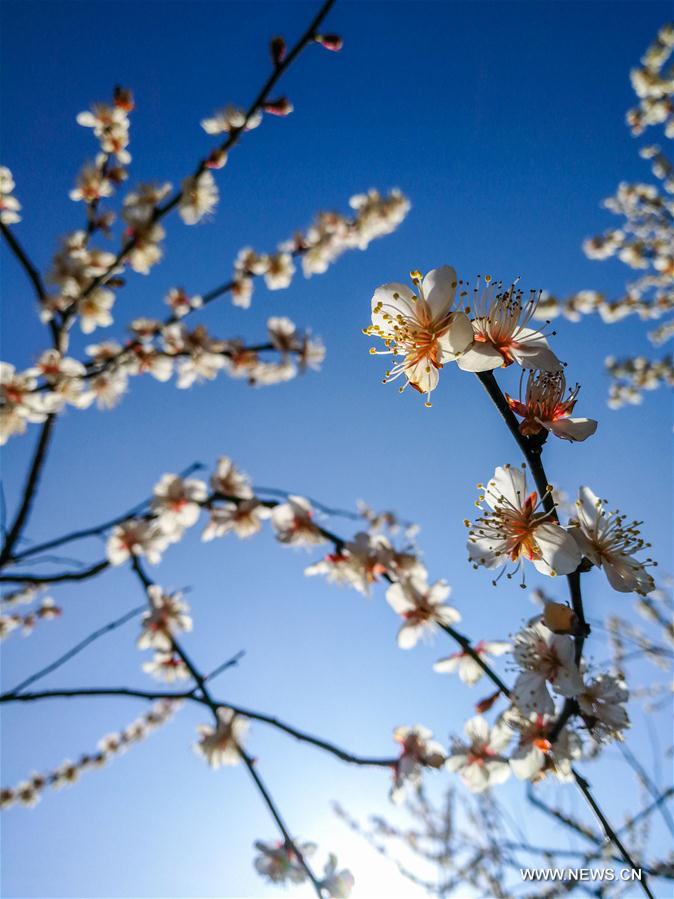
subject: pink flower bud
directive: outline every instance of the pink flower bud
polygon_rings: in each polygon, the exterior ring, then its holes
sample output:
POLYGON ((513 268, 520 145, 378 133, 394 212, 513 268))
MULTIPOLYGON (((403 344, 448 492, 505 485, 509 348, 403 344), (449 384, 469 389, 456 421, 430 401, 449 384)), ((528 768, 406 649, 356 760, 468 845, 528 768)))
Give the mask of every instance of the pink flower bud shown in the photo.
POLYGON ((278 116, 285 116, 291 113, 294 108, 292 103, 285 97, 281 97, 275 100, 264 103, 264 109, 267 113, 278 116))
POLYGON ((227 160, 227 154, 222 148, 216 148, 210 154, 205 163, 206 167, 210 169, 219 169, 223 168, 227 160))
POLYGON ((113 101, 115 106, 127 112, 133 110, 135 104, 131 90, 116 86, 113 95, 113 101))
POLYGON ((286 42, 282 36, 275 36, 270 43, 270 53, 274 65, 278 67, 285 57, 286 53, 286 42))
POLYGON ((337 52, 341 50, 343 46, 343 40, 341 36, 334 34, 328 34, 324 35, 318 34, 314 37, 314 40, 326 49, 335 52, 337 52))

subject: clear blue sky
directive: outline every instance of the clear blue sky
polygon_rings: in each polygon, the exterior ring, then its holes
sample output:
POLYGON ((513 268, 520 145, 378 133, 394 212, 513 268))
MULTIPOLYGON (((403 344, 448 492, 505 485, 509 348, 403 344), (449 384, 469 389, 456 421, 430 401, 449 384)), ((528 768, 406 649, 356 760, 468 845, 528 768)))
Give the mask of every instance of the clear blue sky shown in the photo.
MULTIPOLYGON (((341 259, 328 273, 272 294, 258 286, 250 312, 216 303, 202 318, 218 336, 260 337, 269 314, 286 314, 323 337, 329 350, 323 373, 258 392, 224 378, 186 392, 142 378, 113 413, 69 411, 60 422, 29 531, 34 540, 115 515, 146 495, 162 473, 228 453, 258 482, 315 496, 332 505, 352 506, 359 497, 418 521, 430 576, 448 578, 469 635, 502 639, 534 611, 522 590, 504 583, 495 590, 465 562, 463 518, 471 512, 476 483, 518 455, 474 378, 454 370, 443 377, 430 412, 418 397, 381 386, 381 360, 371 360, 360 328, 368 322, 370 297, 377 284, 450 262, 465 279, 484 271, 562 294, 589 287, 618 296, 627 275, 623 266, 585 260, 580 241, 613 223, 598 204, 622 181, 649 178, 623 120, 633 98, 627 75, 671 11, 667 3, 338 3, 327 21, 346 41, 339 55, 312 46, 283 81, 296 112, 247 136, 220 175, 221 203, 214 223, 188 228, 171 219, 165 260, 149 278, 132 275, 116 307, 116 326, 94 336, 118 336, 132 316, 160 313, 165 290, 177 284, 202 293, 224 280, 241 245, 269 251, 322 208, 345 208, 349 195, 371 187, 400 187, 412 199, 413 211, 398 233, 341 259)), ((131 178, 181 180, 209 145, 198 121, 226 102, 249 103, 268 71, 267 41, 273 34, 298 35, 313 13, 316 3, 3 3, 2 161, 13 170, 25 217, 16 232, 42 268, 47 266, 59 234, 79 227, 83 210, 67 198, 80 163, 95 152, 90 133, 74 123, 76 114, 120 83, 135 89, 131 178)), ((155 576, 168 588, 190 585, 195 628, 187 647, 205 670, 242 648, 246 659, 218 683, 219 697, 277 715, 362 753, 387 754, 394 725, 421 721, 443 740, 463 722, 478 694, 432 672, 431 662, 453 650, 442 641, 403 654, 394 644, 397 621, 379 591, 372 601, 301 575, 316 556, 281 549, 268 533, 254 541, 201 544, 196 533, 168 553, 155 576)), ((4 897, 252 897, 273 895, 251 870, 252 842, 275 833, 243 769, 212 772, 189 749, 203 715, 190 708, 148 742, 61 794, 48 793, 35 811, 12 809, 2 820, 2 889, 4 897)), ((546 453, 549 478, 572 494, 581 482, 646 522, 655 557, 671 572, 671 397, 657 392, 642 407, 609 412, 602 358, 646 349, 643 327, 629 318, 618 325, 560 323, 555 348, 583 386, 578 411, 600 419, 598 435, 580 447, 552 443, 546 453)), ((366 854, 329 811, 333 797, 357 814, 388 811, 386 773, 353 770, 257 725, 249 743, 294 832, 336 850, 360 880, 359 899, 372 899, 377 880, 391 897, 415 895, 366 854)), ((122 727, 144 708, 138 701, 95 699, 8 708, 4 714, 2 782, 7 785, 92 749, 104 733, 122 727)), ((53 590, 65 615, 25 640, 15 634, 5 645, 2 674, 8 687, 97 627, 143 600, 129 571, 118 570, 76 589, 53 590)), ((132 623, 44 681, 44 686, 145 684, 132 623)), ((2 247, 3 358, 24 368, 46 344, 27 283, 2 247)), ((10 442, 3 457, 3 480, 10 505, 15 502, 32 436, 10 442)), ((598 618, 629 603, 594 573, 587 577, 589 614, 598 618)), ((615 793, 618 760, 591 774, 599 794, 616 814, 624 808, 615 793)), ((642 713, 635 707, 632 747, 645 749, 642 713)), ((578 810, 581 802, 566 789, 559 800, 578 810)), ((91 341, 76 337, 73 352, 91 341)))

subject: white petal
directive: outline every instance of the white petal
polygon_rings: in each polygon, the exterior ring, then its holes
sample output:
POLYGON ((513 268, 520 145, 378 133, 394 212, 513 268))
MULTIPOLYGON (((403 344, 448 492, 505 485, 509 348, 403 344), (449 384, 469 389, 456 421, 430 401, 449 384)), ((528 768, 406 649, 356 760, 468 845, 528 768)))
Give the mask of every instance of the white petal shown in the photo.
POLYGON ((501 366, 504 364, 504 359, 500 352, 490 343, 479 342, 475 342, 472 346, 460 355, 457 360, 458 367, 463 370, 473 372, 478 372, 492 370, 501 366))
POLYGON ((563 575, 573 572, 581 562, 581 553, 573 536, 558 525, 548 522, 537 527, 534 533, 535 540, 542 554, 542 558, 534 561, 534 565, 541 573, 549 575, 553 573, 563 575))
POLYGON ((596 420, 585 418, 565 418, 550 422, 540 422, 546 428, 560 438, 578 442, 583 441, 595 433, 598 424, 596 420))
POLYGON ((457 275, 455 269, 450 266, 442 266, 429 272, 424 278, 422 284, 423 295, 430 308, 434 318, 444 315, 452 307, 457 283, 457 275))
POLYGON ((457 312, 452 315, 452 320, 447 332, 438 339, 438 343, 442 351, 440 362, 446 362, 454 360, 471 346, 473 339, 473 330, 471 322, 463 312, 457 312))

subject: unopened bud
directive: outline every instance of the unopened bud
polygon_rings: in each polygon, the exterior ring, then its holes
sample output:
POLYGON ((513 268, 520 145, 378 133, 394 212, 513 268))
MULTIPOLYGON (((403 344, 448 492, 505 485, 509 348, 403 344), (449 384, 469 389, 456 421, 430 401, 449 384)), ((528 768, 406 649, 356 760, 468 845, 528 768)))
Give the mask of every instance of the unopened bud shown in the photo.
POLYGON ((275 100, 264 103, 264 110, 268 113, 277 116, 285 116, 291 113, 294 108, 293 104, 285 97, 281 97, 275 100))
POLYGON ((341 50, 343 46, 343 41, 342 37, 336 34, 328 34, 324 35, 318 34, 314 36, 314 40, 326 49, 335 52, 337 52, 341 50))
POLYGON ((135 104, 131 90, 117 86, 114 88, 113 101, 115 106, 127 112, 133 110, 135 104))
POLYGON ((227 154, 222 148, 216 148, 210 154, 205 163, 206 167, 210 169, 219 169, 223 168, 227 161, 227 154))
POLYGON ((574 611, 568 606, 564 604, 551 601, 547 601, 544 606, 543 619, 546 626, 554 633, 559 635, 572 634, 576 634, 578 630, 578 620, 574 611))
POLYGON ((279 66, 284 59, 286 54, 286 42, 282 36, 275 36, 270 43, 270 52, 272 60, 275 66, 279 66))
POLYGON ((478 714, 482 714, 490 709, 499 697, 501 692, 500 690, 496 690, 496 691, 480 701, 476 704, 475 709, 478 714))

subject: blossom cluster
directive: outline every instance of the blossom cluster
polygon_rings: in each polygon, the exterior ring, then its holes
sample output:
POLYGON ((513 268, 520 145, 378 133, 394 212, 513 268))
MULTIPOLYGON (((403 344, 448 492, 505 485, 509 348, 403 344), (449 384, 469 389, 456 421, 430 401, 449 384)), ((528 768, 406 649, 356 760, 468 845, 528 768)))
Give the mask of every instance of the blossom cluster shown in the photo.
POLYGON ((133 745, 145 739, 158 727, 168 722, 180 706, 180 702, 173 700, 163 700, 158 702, 146 713, 134 721, 121 731, 109 734, 101 739, 95 752, 83 755, 76 761, 66 760, 57 768, 51 772, 33 774, 26 780, 11 788, 0 788, 0 809, 5 809, 17 804, 29 807, 35 806, 48 786, 57 789, 73 785, 83 773, 103 767, 116 756, 124 752, 133 745))
POLYGON ((55 619, 61 615, 61 608, 57 606, 51 597, 45 597, 37 608, 25 614, 16 613, 0 614, 0 641, 7 638, 9 634, 18 629, 26 636, 31 634, 38 621, 55 619))
POLYGON ((674 387, 674 357, 669 354, 660 359, 650 360, 643 356, 639 356, 621 359, 613 357, 607 357, 605 364, 608 372, 614 380, 610 388, 608 404, 613 408, 619 408, 624 405, 629 404, 635 405, 642 402, 644 390, 653 390, 662 385, 674 387))
POLYGON ((455 362, 462 370, 481 373, 518 363, 523 369, 553 373, 560 372, 563 366, 550 348, 544 332, 529 326, 540 302, 540 292, 532 290, 526 298, 516 281, 507 286, 487 276, 471 289, 458 280, 455 268, 446 265, 422 275, 418 270, 410 273, 414 290, 401 283, 388 283, 377 288, 372 299, 372 324, 363 330, 366 335, 377 337, 384 342, 385 350, 369 349, 372 355, 393 355, 401 358, 385 373, 384 384, 404 376, 403 391, 408 384, 427 397, 426 405, 430 406, 430 394, 438 385, 440 371, 447 362, 455 362))
POLYGON ((14 178, 10 169, 4 166, 0 166, 0 223, 6 226, 20 222, 21 218, 19 212, 21 208, 21 204, 13 194, 15 186, 14 178))
MULTIPOLYGON (((266 342, 256 346, 248 346, 238 339, 220 340, 213 337, 202 324, 190 330, 180 322, 164 324, 157 320, 141 318, 134 320, 130 327, 132 337, 124 346, 113 340, 90 345, 85 349, 89 359, 86 364, 52 349, 44 351, 34 366, 20 373, 7 363, 0 363, 0 444, 4 444, 10 436, 24 433, 28 423, 42 423, 49 414, 61 412, 67 405, 79 409, 87 408, 95 402, 100 409, 111 409, 127 391, 130 377, 148 374, 161 382, 168 381, 176 373, 176 385, 180 390, 214 378, 221 373, 254 386, 267 386, 288 381, 309 370, 319 370, 326 353, 321 339, 300 331, 288 317, 271 317, 268 321, 266 342), (277 359, 264 359, 269 352, 277 355, 277 359)), ((93 307, 81 316, 82 327, 88 333, 101 318, 103 310, 93 307)))
POLYGON ((300 258, 304 277, 323 273, 347 250, 356 248, 364 251, 374 239, 393 233, 406 216, 410 207, 408 199, 396 188, 383 197, 376 189, 370 189, 367 193, 354 196, 349 201, 354 213, 352 218, 337 212, 321 212, 306 232, 297 231, 292 239, 282 242, 274 254, 259 253, 250 247, 241 248, 235 262, 231 292, 233 305, 248 309, 252 299, 255 277, 263 277, 268 290, 277 290, 289 287, 296 272, 295 259, 300 258))
POLYGON ((648 48, 641 61, 641 67, 633 68, 630 74, 632 85, 639 100, 639 106, 629 111, 627 115, 627 122, 633 134, 639 135, 648 127, 654 125, 664 125, 666 136, 674 138, 674 112, 673 108, 674 88, 674 75, 671 68, 665 68, 674 50, 674 24, 665 24, 660 30, 654 43, 648 48))
MULTIPOLYGON (((639 155, 650 163, 652 173, 660 184, 621 182, 615 194, 604 201, 603 206, 621 219, 620 225, 584 241, 583 249, 589 259, 604 260, 614 257, 640 275, 628 283, 624 295, 613 301, 596 290, 582 290, 564 299, 549 293, 543 293, 535 317, 549 319, 562 315, 575 323, 585 315, 597 313, 606 324, 620 321, 632 314, 643 320, 657 320, 674 311, 674 201, 674 165, 657 143, 641 147, 639 155)), ((648 126, 663 125, 665 137, 674 138, 674 78, 671 66, 666 67, 674 48, 674 24, 662 26, 655 42, 641 59, 642 65, 630 72, 632 84, 640 104, 628 112, 627 121, 633 135, 641 135, 648 126)), ((609 395, 609 406, 617 408, 627 403, 641 402, 643 391, 663 384, 672 385, 671 378, 647 375, 643 380, 627 377, 627 384, 607 358, 605 367, 612 379, 609 395)), ((671 318, 648 335, 652 343, 659 345, 674 337, 674 324, 671 318)), ((625 361, 625 366, 637 370, 663 369, 657 361, 644 365, 641 356, 625 361)))
MULTIPOLYGON (((258 841, 254 844, 258 854, 254 860, 254 867, 260 875, 274 884, 282 885, 301 884, 307 882, 307 873, 298 857, 297 850, 301 853, 303 860, 311 859, 317 849, 316 844, 309 842, 299 842, 294 839, 292 844, 279 841, 271 842, 258 841)), ((350 895, 356 880, 348 869, 339 869, 337 856, 330 854, 324 866, 323 874, 318 880, 318 885, 322 895, 331 899, 347 899, 350 895)))

